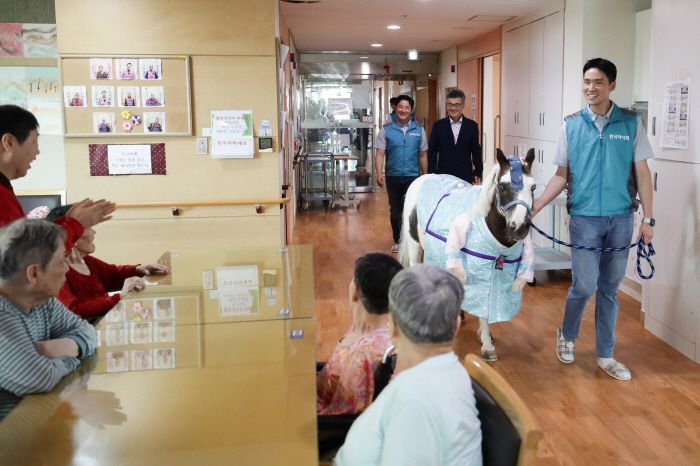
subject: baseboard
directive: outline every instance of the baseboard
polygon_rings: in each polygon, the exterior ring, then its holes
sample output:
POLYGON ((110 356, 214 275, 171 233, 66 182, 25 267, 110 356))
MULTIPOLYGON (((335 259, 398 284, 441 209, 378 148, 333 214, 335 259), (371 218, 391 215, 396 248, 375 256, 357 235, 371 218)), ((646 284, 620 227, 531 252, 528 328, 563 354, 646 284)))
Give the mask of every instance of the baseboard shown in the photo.
POLYGON ((645 316, 645 328, 653 334, 690 359, 695 360, 696 345, 665 325, 655 319, 651 316, 645 316))
POLYGON ((619 290, 639 302, 643 301, 642 300, 642 286, 626 277, 625 276, 622 283, 619 288, 619 290))

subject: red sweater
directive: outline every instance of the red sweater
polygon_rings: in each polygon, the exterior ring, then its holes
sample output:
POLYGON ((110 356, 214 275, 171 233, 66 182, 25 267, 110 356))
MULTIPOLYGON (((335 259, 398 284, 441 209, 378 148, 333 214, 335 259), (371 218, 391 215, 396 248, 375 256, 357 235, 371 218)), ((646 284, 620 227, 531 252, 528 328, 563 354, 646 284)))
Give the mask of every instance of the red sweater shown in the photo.
MULTIPOLYGON (((17 220, 26 217, 25 213, 15 195, 12 187, 9 181, 5 175, 0 172, 0 228, 4 227, 17 220)), ((67 250, 71 249, 77 241, 83 234, 84 230, 82 226, 76 219, 62 217, 54 222, 61 226, 67 233, 67 238, 64 244, 67 250)))
POLYGON ((121 289, 127 278, 140 275, 136 270, 136 266, 119 266, 108 264, 94 257, 86 256, 84 260, 92 275, 83 275, 71 267, 66 275, 66 282, 56 298, 73 312, 84 318, 90 317, 112 309, 120 300, 119 293, 109 297, 107 290, 121 289))

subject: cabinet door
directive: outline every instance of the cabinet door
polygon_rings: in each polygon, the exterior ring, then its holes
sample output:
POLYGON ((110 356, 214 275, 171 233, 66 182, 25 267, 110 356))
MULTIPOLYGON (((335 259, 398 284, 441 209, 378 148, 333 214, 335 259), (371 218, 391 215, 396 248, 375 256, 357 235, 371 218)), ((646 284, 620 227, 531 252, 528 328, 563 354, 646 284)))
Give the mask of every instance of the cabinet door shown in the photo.
POLYGON ((663 325, 655 329, 651 326, 646 327, 673 346, 685 353, 680 347, 684 340, 678 340, 679 335, 689 344, 697 344, 698 306, 700 299, 700 270, 697 266, 700 254, 697 246, 700 242, 697 219, 697 209, 700 204, 700 192, 696 183, 700 178, 700 165, 665 161, 652 159, 650 162, 652 177, 654 184, 653 201, 656 223, 653 242, 657 253, 652 259, 655 266, 655 276, 643 285, 649 288, 648 303, 645 310, 655 321, 663 325), (668 333, 663 327, 672 331, 675 335, 668 333))
POLYGON ((535 160, 533 164, 532 174, 538 186, 545 186, 556 172, 558 167, 553 164, 554 157, 556 150, 556 143, 551 141, 545 141, 531 140, 531 145, 535 150, 535 160))
POLYGON ((543 113, 546 106, 544 101, 545 97, 544 81, 545 77, 544 35, 545 29, 545 21, 542 19, 529 24, 529 128, 528 137, 534 139, 540 140, 544 139, 543 113))
POLYGON ((504 60, 504 110, 502 119, 504 124, 505 134, 512 136, 528 137, 529 65, 529 24, 505 33, 504 60))
POLYGON ((503 136, 503 142, 501 148, 506 157, 511 157, 519 154, 518 149, 519 144, 526 144, 525 154, 530 147, 530 142, 527 138, 523 138, 510 136, 503 136))
POLYGON ((666 0, 655 1, 651 13, 652 17, 651 24, 651 56, 649 61, 651 70, 651 98, 648 109, 648 133, 656 158, 700 164, 700 126, 698 122, 697 103, 693 94, 700 80, 700 53, 688 53, 684 47, 678 47, 678 43, 695 44, 700 43, 700 29, 697 25, 697 18, 700 18, 700 2, 696 1, 682 2, 682 10, 678 10, 678 3, 666 0), (692 111, 688 115, 688 149, 668 148, 660 148, 659 143, 663 129, 665 82, 671 80, 680 80, 690 78, 690 107, 692 111))
POLYGON ((563 15, 560 11, 543 19, 544 24, 543 37, 543 84, 541 92, 542 96, 541 102, 542 122, 542 134, 537 139, 556 142, 563 122, 562 112, 563 72, 563 48, 564 32, 563 15))

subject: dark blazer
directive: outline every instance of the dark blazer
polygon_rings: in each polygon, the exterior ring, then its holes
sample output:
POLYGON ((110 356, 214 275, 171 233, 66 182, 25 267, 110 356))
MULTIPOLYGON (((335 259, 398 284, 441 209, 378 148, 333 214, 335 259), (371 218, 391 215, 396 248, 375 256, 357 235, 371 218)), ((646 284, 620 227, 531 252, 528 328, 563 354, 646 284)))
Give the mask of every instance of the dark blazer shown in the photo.
POLYGON ((482 177, 483 168, 482 157, 482 149, 479 143, 479 132, 477 123, 463 116, 461 127, 456 144, 455 144, 449 116, 434 122, 429 140, 428 157, 428 172, 431 173, 452 175, 473 184, 473 176, 482 177), (475 169, 472 170, 472 163, 475 169))

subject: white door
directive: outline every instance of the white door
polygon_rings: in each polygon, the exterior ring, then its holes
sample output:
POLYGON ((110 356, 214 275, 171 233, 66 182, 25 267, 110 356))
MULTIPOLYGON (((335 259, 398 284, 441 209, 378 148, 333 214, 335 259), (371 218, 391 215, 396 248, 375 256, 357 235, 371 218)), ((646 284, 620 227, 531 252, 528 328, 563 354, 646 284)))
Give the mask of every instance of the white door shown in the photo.
POLYGON ((700 165, 651 159, 650 163, 654 190, 654 215, 656 220, 653 243, 656 247, 657 253, 652 259, 656 269, 655 276, 643 285, 648 288, 648 302, 645 309, 647 316, 653 319, 646 327, 690 358, 695 358, 695 347, 697 338, 700 292, 700 270, 697 263, 700 234, 698 230, 698 206, 700 206, 700 192, 697 185, 700 178, 700 165))

